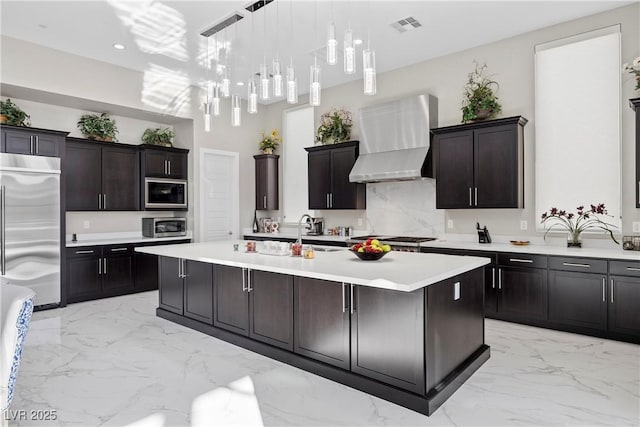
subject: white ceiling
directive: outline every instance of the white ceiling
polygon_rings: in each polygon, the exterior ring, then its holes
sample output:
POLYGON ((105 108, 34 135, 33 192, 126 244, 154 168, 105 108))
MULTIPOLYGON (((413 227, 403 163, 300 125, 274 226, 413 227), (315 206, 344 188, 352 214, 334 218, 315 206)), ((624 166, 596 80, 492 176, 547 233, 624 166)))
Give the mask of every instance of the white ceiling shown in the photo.
MULTIPOLYGON (((340 45, 344 29, 349 23, 358 37, 370 42, 376 53, 377 69, 380 73, 559 23, 629 4, 634 1, 382 1, 276 0, 253 14, 244 9, 249 1, 163 1, 143 0, 63 1, 0 0, 0 34, 140 71, 165 71, 168 75, 187 78, 193 83, 201 84, 207 78, 203 65, 206 54, 206 39, 199 34, 237 11, 246 18, 226 29, 231 52, 228 63, 233 81, 248 79, 251 70, 257 71, 264 52, 268 62, 278 52, 283 64, 292 56, 297 71, 301 95, 307 92, 309 67, 313 60, 312 51, 323 48, 327 25, 333 15, 340 45), (391 23, 410 16, 420 21, 422 27, 401 33, 390 27, 391 23), (113 43, 126 45, 126 50, 114 50, 113 43)), ((322 80, 323 88, 362 78, 360 73, 349 76, 343 74, 341 56, 337 66, 329 66, 322 61, 322 80)), ((214 57, 214 36, 210 40, 210 56, 214 57)), ((223 45, 224 30, 216 42, 223 45)), ((215 69, 208 74, 211 79, 215 78, 215 69)), ((361 71, 361 54, 357 69, 361 71)))

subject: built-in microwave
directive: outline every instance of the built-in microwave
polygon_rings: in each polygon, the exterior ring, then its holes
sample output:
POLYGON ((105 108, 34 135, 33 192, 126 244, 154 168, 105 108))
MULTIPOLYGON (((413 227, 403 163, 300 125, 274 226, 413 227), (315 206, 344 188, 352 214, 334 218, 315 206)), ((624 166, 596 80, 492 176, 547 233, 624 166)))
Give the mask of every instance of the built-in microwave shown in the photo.
POLYGON ((145 201, 144 205, 146 209, 165 209, 169 210, 178 209, 187 209, 187 181, 183 180, 156 178, 152 178, 146 177, 145 182, 144 193, 145 201))
POLYGON ((142 218, 142 233, 144 237, 163 237, 186 236, 187 232, 186 222, 186 218, 177 218, 166 217, 162 218, 142 218))

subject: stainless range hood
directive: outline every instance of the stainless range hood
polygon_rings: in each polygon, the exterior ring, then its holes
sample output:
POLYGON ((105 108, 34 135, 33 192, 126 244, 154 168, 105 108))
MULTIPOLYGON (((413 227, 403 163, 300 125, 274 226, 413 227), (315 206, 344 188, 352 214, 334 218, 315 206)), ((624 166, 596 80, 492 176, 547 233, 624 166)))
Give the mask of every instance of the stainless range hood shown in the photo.
POLYGON ((430 150, 430 129, 437 127, 437 98, 428 94, 420 94, 359 109, 360 138, 359 155, 349 175, 350 182, 374 182, 423 179, 433 177, 430 150))

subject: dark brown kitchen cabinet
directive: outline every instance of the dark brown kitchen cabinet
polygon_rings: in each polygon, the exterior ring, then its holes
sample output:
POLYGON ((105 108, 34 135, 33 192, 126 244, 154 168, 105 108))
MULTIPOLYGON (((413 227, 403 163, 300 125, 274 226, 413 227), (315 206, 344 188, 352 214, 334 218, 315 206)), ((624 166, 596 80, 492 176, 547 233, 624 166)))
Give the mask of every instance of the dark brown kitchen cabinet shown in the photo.
POLYGON ((95 246, 67 248, 66 254, 67 276, 67 300, 71 303, 124 294, 133 292, 134 287, 133 272, 134 268, 133 253, 133 245, 95 246))
POLYGON ((308 153, 308 185, 309 209, 366 209, 366 184, 349 182, 349 174, 359 154, 359 141, 351 141, 343 143, 305 148, 308 153))
POLYGON ((139 146, 141 150, 141 169, 143 177, 154 177, 178 179, 188 179, 188 150, 170 147, 161 147, 147 144, 143 144, 139 146))
POLYGON ((635 171, 636 169, 634 191, 636 195, 636 208, 640 208, 640 98, 635 98, 629 100, 631 108, 635 110, 635 142, 636 140, 635 149, 635 171))
MULTIPOLYGON (((159 276, 158 271, 158 256, 139 252, 134 252, 134 264, 135 268, 134 277, 134 287, 136 292, 139 292, 158 289, 159 276)), ((181 240, 170 240, 154 241, 146 243, 136 243, 134 247, 154 246, 172 244, 190 243, 191 239, 183 239, 181 240)))
POLYGON ((348 299, 349 285, 321 280, 296 276, 294 280, 294 323, 295 329, 294 352, 345 369, 350 369, 350 317, 348 299))
POLYGON ((609 328, 609 332, 616 338, 620 337, 633 342, 640 342, 640 261, 609 261, 609 288, 607 294, 607 298, 609 310, 608 314, 609 328))
POLYGON ((249 337, 293 352, 293 276, 256 270, 252 270, 249 274, 248 288, 250 320, 249 327, 249 337))
POLYGON ((271 154, 254 155, 255 163, 255 174, 256 210, 279 210, 279 187, 278 182, 279 176, 278 169, 278 162, 279 156, 271 154))
POLYGON ((424 288, 410 293, 364 286, 350 286, 353 297, 350 301, 351 321, 351 371, 419 394, 425 394, 425 369, 424 348, 425 342, 424 323, 424 288))
POLYGON ((134 211, 140 209, 140 188, 137 147, 125 144, 105 143, 74 138, 67 138, 66 145, 66 159, 63 167, 66 178, 65 183, 66 211, 134 211))
POLYGON ((247 282, 246 269, 238 267, 233 267, 215 264, 214 269, 214 317, 213 322, 214 326, 223 329, 242 335, 248 336, 249 332, 249 300, 247 294, 247 282))
POLYGON ((440 209, 479 208, 524 208, 524 152, 523 148, 526 119, 520 116, 477 123, 445 127, 432 130, 436 173, 436 207, 440 209))
POLYGON ((560 325, 563 329, 578 332, 585 332, 584 328, 604 332, 607 328, 607 303, 606 299, 607 283, 607 260, 570 257, 549 257, 549 321, 560 325))
POLYGON ((19 154, 34 155, 52 157, 61 157, 64 149, 64 143, 67 132, 58 131, 43 129, 2 125, 0 128, 1 135, 0 140, 0 152, 19 154))
POLYGON ((548 320, 548 291, 547 256, 515 253, 499 253, 498 258, 498 266, 497 279, 498 283, 497 298, 497 311, 495 317, 501 319, 526 323, 544 321, 548 320))
POLYGON ((171 257, 159 257, 159 303, 160 307, 172 312, 209 324, 213 324, 213 264, 171 257))

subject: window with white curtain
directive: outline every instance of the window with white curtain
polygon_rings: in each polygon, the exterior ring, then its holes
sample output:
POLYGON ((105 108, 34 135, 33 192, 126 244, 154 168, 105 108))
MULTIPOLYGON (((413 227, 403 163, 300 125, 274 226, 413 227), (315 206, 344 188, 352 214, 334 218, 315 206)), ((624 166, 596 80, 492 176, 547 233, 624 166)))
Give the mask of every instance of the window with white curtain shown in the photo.
POLYGON ((314 108, 308 106, 283 111, 283 137, 282 150, 283 154, 282 165, 283 206, 282 215, 285 223, 296 223, 304 213, 309 213, 308 204, 308 193, 307 152, 303 149, 313 145, 315 132, 314 125, 314 108))
MULTIPOLYGON (((574 213, 577 206, 604 203, 611 216, 607 221, 621 228, 621 124, 620 119, 621 97, 620 25, 609 27, 535 46, 535 207, 537 217, 553 206, 574 213)), ((538 221, 537 226, 540 231, 544 227, 538 221)))

